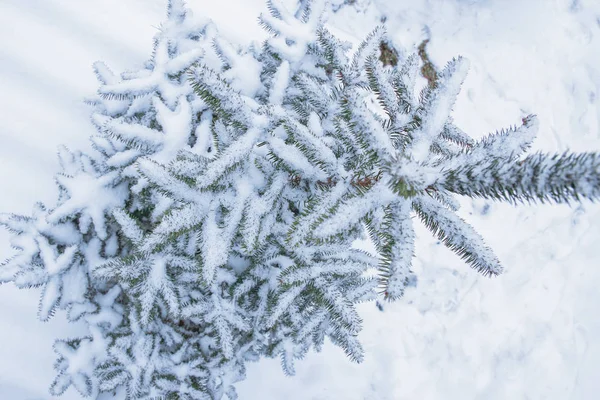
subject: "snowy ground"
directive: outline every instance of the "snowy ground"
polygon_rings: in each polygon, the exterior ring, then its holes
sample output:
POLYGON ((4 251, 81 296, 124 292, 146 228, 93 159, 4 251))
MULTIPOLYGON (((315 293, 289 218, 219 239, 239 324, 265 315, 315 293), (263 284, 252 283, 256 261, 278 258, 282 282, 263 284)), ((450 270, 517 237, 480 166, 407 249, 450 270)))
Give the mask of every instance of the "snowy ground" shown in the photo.
MULTIPOLYGON (((600 359, 600 249, 600 205, 518 207, 465 201, 462 213, 481 232, 503 262, 507 273, 493 280, 481 278, 420 229, 416 263, 419 285, 400 302, 386 306, 382 313, 372 303, 362 306, 366 360, 362 365, 352 365, 338 348, 329 347, 299 363, 297 377, 284 377, 277 360, 265 360, 249 367, 247 380, 239 385, 241 400, 412 399, 596 399, 600 389, 598 366, 600 359)), ((528 113, 538 114, 542 128, 534 149, 549 151, 600 149, 600 1, 588 0, 359 0, 329 17, 337 33, 350 40, 362 37, 383 17, 394 42, 411 49, 430 33, 429 56, 439 67, 458 53, 469 58, 472 66, 454 113, 457 124, 475 137, 518 122, 528 113)), ((150 54, 152 37, 163 15, 165 0, 1 0, 0 11, 0 211, 29 212, 34 201, 54 198, 52 175, 56 171, 55 150, 59 143, 82 148, 92 131, 82 99, 97 88, 90 64, 100 58, 118 72, 142 62, 150 54)), ((6 284, 0 291, 0 400, 49 400, 47 388, 53 377, 53 339, 72 335, 77 328, 63 323, 60 314, 47 324, 36 321, 38 291, 19 291, 6 284)), ((246 41, 263 37, 255 18, 264 9, 263 0, 189 0, 195 11, 213 17, 222 31, 232 39, 246 41)), ((0 231, 0 258, 10 254, 5 231, 0 231)), ((80 399, 71 389, 63 399, 80 399)))

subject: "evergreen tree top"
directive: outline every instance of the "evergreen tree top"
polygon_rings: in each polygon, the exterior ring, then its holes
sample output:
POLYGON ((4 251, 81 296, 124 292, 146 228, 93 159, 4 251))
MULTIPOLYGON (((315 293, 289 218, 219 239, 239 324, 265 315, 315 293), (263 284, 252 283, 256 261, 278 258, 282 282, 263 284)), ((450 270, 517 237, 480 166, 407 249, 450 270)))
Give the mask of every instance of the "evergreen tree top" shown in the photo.
POLYGON ((36 205, 32 216, 0 215, 0 223, 13 233, 12 244, 20 253, 0 266, 0 280, 23 287, 42 286, 39 317, 46 321, 58 310, 66 310, 68 319, 85 321, 89 335, 55 342, 58 375, 50 390, 57 396, 73 386, 84 396, 96 398, 124 387, 127 399, 236 399, 235 382, 244 379, 246 361, 280 356, 285 373, 294 374, 294 362, 312 349, 321 350, 326 337, 344 350, 350 359, 360 362, 365 355, 358 338, 362 322, 355 305, 379 297, 394 301, 417 282, 412 267, 415 238, 414 221, 419 219, 436 237, 479 273, 490 276, 502 273, 501 263, 477 232, 458 215, 457 195, 513 202, 567 202, 599 199, 600 185, 599 153, 527 154, 539 127, 536 116, 525 117, 520 125, 475 141, 453 123, 451 112, 470 64, 462 57, 451 60, 432 83, 416 94, 419 69, 418 55, 398 56, 396 66, 381 61, 382 43, 389 43, 384 27, 377 28, 354 50, 329 32, 323 22, 324 1, 301 0, 293 11, 276 0, 267 1, 268 12, 259 21, 271 35, 261 48, 236 46, 222 38, 211 21, 196 18, 179 0, 169 0, 167 19, 156 36, 153 53, 142 69, 117 75, 100 61, 93 66, 101 86, 93 100, 92 124, 97 128, 92 155, 60 148, 61 173, 55 178, 61 193, 55 205, 36 205), (352 243, 369 236, 377 254, 357 250, 352 243))

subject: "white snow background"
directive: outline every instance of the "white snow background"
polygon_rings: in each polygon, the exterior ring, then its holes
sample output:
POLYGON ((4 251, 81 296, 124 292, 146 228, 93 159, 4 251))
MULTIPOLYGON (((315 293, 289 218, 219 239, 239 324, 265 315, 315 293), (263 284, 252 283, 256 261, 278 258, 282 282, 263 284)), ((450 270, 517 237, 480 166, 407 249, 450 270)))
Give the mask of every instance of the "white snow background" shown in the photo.
MULTIPOLYGON (((363 365, 352 364, 339 349, 330 346, 298 363, 296 377, 285 377, 277 360, 265 360, 249 366, 247 380, 238 385, 241 400, 428 399, 598 399, 600 391, 600 204, 517 206, 464 200, 461 214, 480 232, 502 261, 507 272, 495 279, 481 278, 423 229, 418 230, 415 269, 420 281, 403 299, 378 310, 373 303, 360 306, 365 325, 361 336, 367 356, 363 365)), ((557 151, 600 151, 600 0, 359 0, 328 17, 333 31, 349 41, 361 40, 383 17, 393 42, 412 51, 430 32, 429 55, 439 68, 459 53, 471 60, 471 69, 453 113, 457 125, 475 137, 518 123, 530 112, 540 116, 541 130, 532 150, 557 151)), ((90 64, 101 59, 117 72, 137 66, 150 56, 153 36, 165 12, 166 0, 0 0, 0 212, 30 213, 35 200, 51 202, 56 194, 52 175, 58 170, 56 147, 63 143, 72 148, 87 148, 87 138, 93 131, 83 99, 98 88, 90 64)), ((48 323, 36 321, 38 290, 19 291, 10 285, 0 286, 0 400, 50 400, 47 389, 53 378, 53 339, 77 334, 80 327, 65 323, 61 312, 48 323)), ((187 0, 196 13, 213 17, 223 35, 237 42, 265 38, 255 19, 266 8, 262 0, 187 0)), ((11 254, 7 233, 0 229, 0 259, 11 254)), ((62 398, 81 399, 72 388, 62 398)))

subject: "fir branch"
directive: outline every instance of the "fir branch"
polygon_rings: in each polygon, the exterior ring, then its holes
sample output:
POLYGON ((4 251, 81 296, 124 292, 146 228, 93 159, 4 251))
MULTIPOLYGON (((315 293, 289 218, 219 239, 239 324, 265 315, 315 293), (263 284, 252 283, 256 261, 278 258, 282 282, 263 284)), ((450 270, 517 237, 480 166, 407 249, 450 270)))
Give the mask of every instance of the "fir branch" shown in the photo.
POLYGON ((460 57, 449 62, 439 76, 435 86, 427 88, 423 93, 421 104, 416 116, 419 122, 419 127, 411 135, 410 151, 414 160, 419 161, 423 161, 427 158, 431 144, 437 139, 446 124, 468 70, 469 64, 466 59, 460 57))
POLYGON ((336 38, 325 28, 321 28, 317 33, 318 40, 324 51, 325 58, 327 59, 329 68, 343 74, 344 68, 348 63, 348 58, 346 54, 351 49, 351 44, 347 42, 343 42, 336 38))
POLYGON ((413 199, 412 205, 414 209, 428 229, 441 241, 448 247, 479 272, 486 276, 497 275, 503 271, 499 261, 492 251, 484 242, 481 236, 469 225, 465 221, 430 198, 426 196, 420 196, 413 199))
POLYGON ((474 140, 459 128, 449 122, 444 127, 440 135, 440 137, 448 141, 456 144, 466 148, 471 148, 475 144, 474 140))
POLYGON ((391 73, 384 69, 379 59, 373 56, 372 56, 367 59, 366 70, 368 80, 371 89, 376 96, 381 106, 391 120, 395 120, 399 114, 403 111, 399 103, 393 83, 393 77, 391 73))
POLYGON ((224 120, 229 121, 238 127, 243 129, 251 125, 253 118, 240 94, 233 90, 230 86, 218 73, 204 65, 198 65, 188 70, 188 78, 194 91, 199 95, 214 112, 219 113, 224 120))
POLYGON ((391 300, 395 300, 399 298, 403 295, 404 289, 411 275, 411 266, 414 250, 415 235, 410 214, 412 201, 408 200, 402 200, 391 203, 387 211, 383 228, 383 244, 380 250, 381 259, 379 266, 380 284, 383 290, 385 298, 391 300))
POLYGON ((416 82, 418 75, 418 58, 416 54, 411 54, 405 61, 400 68, 394 69, 392 73, 393 77, 395 90, 401 106, 404 113, 408 113, 415 108, 415 98, 414 93, 416 82))
POLYGON ((512 203, 539 202, 569 203, 574 200, 579 202, 583 199, 594 201, 600 200, 600 153, 579 153, 565 152, 561 154, 552 154, 538 153, 531 155, 522 160, 493 158, 485 159, 471 165, 465 165, 446 171, 443 178, 438 184, 447 190, 460 195, 504 201, 512 203))
POLYGON ((359 83, 361 72, 364 71, 369 58, 377 55, 381 41, 386 36, 386 29, 382 26, 378 26, 360 43, 352 58, 352 63, 349 70, 346 71, 344 75, 352 76, 354 84, 359 83))
POLYGON ((139 173, 155 185, 169 197, 174 197, 179 200, 192 203, 198 202, 202 204, 201 198, 198 194, 188 182, 182 180, 166 167, 152 160, 144 158, 140 158, 136 163, 139 173))
POLYGON ((340 204, 331 210, 331 215, 328 217, 315 228, 314 237, 324 239, 330 238, 356 226, 372 211, 388 202, 391 198, 390 193, 385 182, 380 181, 376 183, 370 188, 356 194, 351 195, 340 204))

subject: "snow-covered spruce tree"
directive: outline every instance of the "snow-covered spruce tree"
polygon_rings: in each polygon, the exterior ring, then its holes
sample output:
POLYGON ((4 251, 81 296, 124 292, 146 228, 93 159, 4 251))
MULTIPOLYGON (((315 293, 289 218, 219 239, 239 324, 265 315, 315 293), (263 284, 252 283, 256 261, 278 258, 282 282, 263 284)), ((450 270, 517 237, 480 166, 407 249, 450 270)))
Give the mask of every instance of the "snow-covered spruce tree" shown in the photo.
POLYGON ((416 215, 442 242, 483 275, 500 274, 501 264, 477 233, 453 212, 459 207, 455 195, 519 202, 597 200, 600 193, 600 159, 597 153, 524 155, 535 136, 538 121, 532 116, 523 119, 522 125, 475 141, 453 124, 450 113, 469 64, 461 57, 450 62, 430 87, 415 95, 419 57, 400 58, 397 66, 384 66, 379 59, 380 44, 386 41, 384 29, 378 28, 354 51, 323 27, 323 2, 302 0, 292 12, 277 1, 268 1, 269 12, 259 20, 272 35, 261 48, 239 48, 222 39, 209 21, 198 21, 180 0, 170 0, 167 20, 156 37, 153 55, 142 70, 115 75, 100 62, 93 66, 101 84, 91 119, 99 133, 92 137, 92 154, 59 150, 62 171, 56 178, 61 193, 55 205, 36 205, 32 216, 1 215, 0 223, 14 233, 12 244, 20 252, 0 267, 0 280, 22 287, 42 286, 39 317, 45 321, 58 309, 66 310, 69 320, 86 322, 89 335, 55 342, 57 377, 50 390, 60 395, 72 384, 85 397, 97 398, 117 392, 129 399, 236 399, 234 383, 244 378, 245 362, 265 356, 281 358, 285 373, 294 373, 294 361, 313 349, 319 350, 327 337, 343 349, 352 360, 360 361, 364 355, 357 337, 361 323, 355 304, 381 296, 390 300, 401 298, 405 287, 416 281, 411 271, 414 237, 412 215, 416 215), (369 234, 378 252, 371 254, 355 249, 352 242, 369 234))

